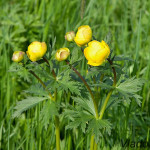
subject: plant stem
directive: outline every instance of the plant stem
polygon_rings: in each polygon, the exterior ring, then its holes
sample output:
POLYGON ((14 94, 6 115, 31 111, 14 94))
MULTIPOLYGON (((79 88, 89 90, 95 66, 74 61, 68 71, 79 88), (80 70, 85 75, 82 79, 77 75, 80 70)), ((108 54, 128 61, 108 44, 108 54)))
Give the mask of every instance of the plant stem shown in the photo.
MULTIPOLYGON (((60 134, 59 121, 59 117, 57 116, 55 116, 55 126, 56 140, 56 150, 60 150, 60 134)), ((30 73, 34 75, 39 81, 46 90, 46 85, 44 83, 34 72, 30 70, 30 73)), ((57 100, 57 89, 55 89, 54 98, 53 97, 50 92, 49 95, 50 96, 52 100, 56 102, 57 100)), ((44 56, 43 58, 44 60, 48 65, 50 68, 50 65, 48 61, 44 56)), ((56 75, 54 70, 52 70, 53 77, 55 78, 56 81, 56 75)))
MULTIPOLYGON (((98 119, 98 111, 97 102, 96 102, 93 94, 89 86, 85 80, 77 70, 71 65, 69 65, 71 64, 66 60, 66 62, 74 71, 79 77, 87 88, 91 96, 94 106, 95 111, 96 115, 95 113, 96 117, 95 115, 96 119, 98 119)), ((93 150, 94 144, 94 135, 91 136, 91 141, 90 150, 93 150)))
POLYGON ((68 147, 67 150, 70 150, 71 148, 71 143, 72 145, 71 140, 71 135, 69 131, 68 143, 68 147))
POLYGON ((59 122, 59 117, 57 116, 55 116, 55 126, 56 140, 56 150, 60 150, 60 135, 59 122))
POLYGON ((91 138, 90 146, 90 150, 93 150, 94 146, 94 135, 92 135, 91 138))
POLYGON ((36 78, 38 79, 38 80, 41 84, 46 90, 47 91, 49 92, 49 95, 52 100, 54 100, 54 99, 50 92, 46 89, 46 85, 44 83, 34 72, 30 70, 29 72, 36 78))
POLYGON ((98 111, 97 104, 95 100, 94 96, 89 86, 85 80, 77 70, 71 65, 70 64, 68 61, 65 62, 69 65, 70 65, 70 66, 79 77, 83 82, 84 84, 87 88, 92 98, 95 110, 96 115, 96 119, 98 119, 98 111))
POLYGON ((94 142, 94 150, 97 150, 97 144, 98 143, 94 142))
MULTIPOLYGON (((111 89, 111 90, 108 94, 105 100, 102 108, 100 112, 100 116, 99 119, 102 119, 103 115, 105 110, 110 97, 114 89, 111 89)), ((114 76, 113 87, 117 86, 116 85, 116 71, 114 67, 112 66, 113 64, 112 60, 108 59, 109 62, 112 68, 114 76)))
MULTIPOLYGON (((100 82, 102 82, 104 77, 104 74, 102 74, 100 78, 100 82)), ((98 91, 100 95, 101 88, 99 86, 98 91)))
POLYGON ((113 91, 112 89, 108 94, 104 102, 103 106, 101 110, 99 119, 102 119, 103 115, 107 105, 109 99, 113 91))
POLYGON ((111 59, 107 59, 111 66, 113 71, 114 77, 113 85, 115 88, 116 84, 116 79, 117 81, 116 77, 117 79, 116 75, 116 71, 114 67, 111 65, 113 65, 113 61, 111 59))
MULTIPOLYGON (((57 116, 55 116, 55 126, 56 140, 56 150, 60 150, 60 134, 59 121, 59 117, 57 116)), ((56 103, 57 99, 57 89, 55 89, 54 100, 56 103)))
MULTIPOLYGON (((48 65, 50 68, 50 65, 48 61, 44 56, 43 59, 48 65)), ((53 68, 52 73, 54 78, 56 79, 56 75, 54 70, 53 68)))

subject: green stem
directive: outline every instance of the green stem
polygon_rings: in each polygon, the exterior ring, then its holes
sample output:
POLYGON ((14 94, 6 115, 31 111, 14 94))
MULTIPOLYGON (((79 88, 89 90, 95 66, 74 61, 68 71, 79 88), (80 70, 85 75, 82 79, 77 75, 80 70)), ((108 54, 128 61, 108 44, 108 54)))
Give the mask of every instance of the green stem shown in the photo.
MULTIPOLYGON (((59 121, 59 117, 57 116, 55 116, 55 126, 56 140, 56 150, 60 150, 60 134, 59 121)), ((57 99, 57 89, 55 89, 54 100, 56 103, 57 99)), ((54 69, 52 70, 52 74, 56 81, 56 75, 54 69)), ((43 58, 44 60, 48 65, 50 68, 50 65, 48 61, 44 56, 43 58)))
MULTIPOLYGON (((60 150, 60 134, 59 121, 59 117, 55 115, 55 126, 56 140, 56 150, 60 150)), ((55 89, 54 98, 55 103, 57 100, 57 89, 55 89)))
POLYGON ((93 150, 94 146, 94 135, 92 135, 91 138, 90 146, 90 150, 93 150))
MULTIPOLYGON (((114 89, 112 89, 108 94, 105 100, 102 108, 100 112, 100 116, 99 119, 102 119, 103 117, 104 112, 105 110, 110 97, 114 89)), ((108 59, 109 62, 112 68, 114 76, 113 87, 117 86, 116 85, 116 72, 114 67, 112 66, 113 64, 112 60, 108 59)))
MULTIPOLYGON (((60 134, 59 121, 59 117, 57 116, 55 116, 55 126, 56 140, 56 150, 60 150, 60 134)), ((46 86, 42 80, 32 71, 29 72, 34 75, 39 81, 46 90, 46 86)), ((54 95, 54 99, 53 96, 51 94, 50 92, 49 95, 53 101, 54 100, 56 103, 57 99, 57 90, 56 88, 54 95)), ((44 56, 43 58, 44 60, 48 65, 50 68, 50 65, 48 61, 44 56)), ((56 79, 56 75, 54 70, 52 70, 52 73, 55 79, 56 79)))
MULTIPOLYGON (((104 74, 102 74, 100 78, 100 82, 102 82, 104 77, 104 74)), ((98 93, 100 94, 101 88, 100 86, 98 89, 98 93)))
MULTIPOLYGON (((79 77, 87 88, 91 96, 94 106, 95 111, 96 115, 95 113, 96 116, 96 119, 98 119, 98 110, 97 103, 91 90, 89 86, 85 80, 77 70, 71 65, 70 64, 68 61, 65 62, 69 65, 70 65, 70 66, 79 77)), ((94 135, 92 135, 91 138, 90 150, 93 150, 94 144, 94 135)))
POLYGON ((113 91, 112 89, 108 94, 104 102, 103 106, 101 110, 99 119, 102 119, 103 115, 107 105, 109 99, 113 91))
POLYGON ((59 117, 57 116, 55 116, 55 126, 56 140, 56 150, 60 150, 60 134, 59 121, 59 117))
POLYGON ((97 144, 98 143, 94 142, 94 150, 97 150, 97 144))
POLYGON ((46 89, 46 85, 44 83, 34 72, 30 70, 29 72, 36 78, 38 79, 38 80, 41 84, 46 90, 47 91, 49 92, 49 95, 52 100, 54 100, 54 99, 50 92, 46 89))
MULTIPOLYGON (((55 116, 55 125, 56 131, 55 129, 56 135, 56 149, 59 150, 60 150, 60 133, 59 124, 59 120, 58 116, 55 116)), ((46 86, 42 80, 32 71, 29 72, 34 75, 39 81, 46 90, 46 86)), ((57 89, 55 90, 54 99, 53 96, 51 94, 50 92, 49 95, 50 96, 52 100, 57 101, 57 89)), ((53 71, 53 75, 56 80, 56 75, 53 69, 52 73, 53 71)))
MULTIPOLYGON (((44 56, 43 59, 48 65, 50 68, 50 65, 48 61, 44 56)), ((56 75, 54 70, 53 68, 52 73, 54 78, 56 79, 56 75)))
POLYGON ((87 88, 92 98, 92 99, 94 106, 96 115, 96 119, 98 119, 98 111, 97 104, 95 100, 94 96, 89 86, 85 80, 77 70, 71 65, 70 64, 68 61, 65 62, 69 65, 70 65, 70 66, 79 77, 83 82, 84 84, 87 88))
POLYGON ((107 59, 110 64, 112 68, 112 69, 114 76, 114 77, 113 85, 115 88, 117 79, 116 75, 116 71, 114 67, 112 65, 113 65, 113 61, 111 59, 107 59))
POLYGON ((70 150, 71 148, 71 134, 69 132, 68 143, 68 149, 66 150, 70 150))

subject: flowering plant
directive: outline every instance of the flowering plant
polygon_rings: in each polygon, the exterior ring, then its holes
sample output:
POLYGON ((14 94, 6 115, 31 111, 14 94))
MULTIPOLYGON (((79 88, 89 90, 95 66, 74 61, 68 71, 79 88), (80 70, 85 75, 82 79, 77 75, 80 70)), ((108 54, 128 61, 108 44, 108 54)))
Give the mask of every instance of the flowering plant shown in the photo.
MULTIPOLYGON (((98 145, 100 148, 100 139, 111 134, 112 124, 108 116, 105 116, 105 112, 109 111, 113 107, 117 107, 117 104, 122 102, 126 106, 130 105, 130 101, 135 99, 139 106, 141 97, 136 93, 142 88, 143 80, 134 77, 130 78, 126 74, 122 65, 115 62, 126 60, 130 61, 131 60, 120 56, 115 56, 107 39, 100 42, 96 40, 92 40, 92 29, 87 25, 80 26, 75 36, 69 35, 71 32, 66 33, 69 38, 69 42, 74 40, 74 48, 62 48, 55 50, 54 48, 47 52, 47 47, 45 42, 34 42, 30 44, 26 53, 27 53, 28 58, 22 53, 23 55, 20 60, 11 67, 10 70, 22 71, 23 67, 36 78, 40 82, 33 85, 26 91, 30 96, 17 103, 13 117, 18 117, 24 112, 42 102, 42 109, 39 117, 46 129, 54 118, 56 135, 56 149, 60 150, 60 127, 63 119, 67 119, 68 123, 65 127, 65 129, 70 129, 79 128, 82 132, 91 135, 90 150, 96 150, 98 145), (80 70, 79 67, 82 61, 86 61, 86 58, 88 62, 80 70)), ((15 51, 13 58, 15 57, 16 53, 15 51)))

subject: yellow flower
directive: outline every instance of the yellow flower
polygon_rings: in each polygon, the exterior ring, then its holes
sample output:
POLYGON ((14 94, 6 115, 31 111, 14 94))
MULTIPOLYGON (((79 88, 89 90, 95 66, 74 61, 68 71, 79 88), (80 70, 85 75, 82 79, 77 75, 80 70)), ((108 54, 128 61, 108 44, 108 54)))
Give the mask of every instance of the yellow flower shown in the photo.
POLYGON ((27 55, 31 61, 36 61, 42 58, 46 52, 47 51, 47 47, 45 42, 41 42, 35 41, 36 42, 32 42, 28 47, 28 49, 26 53, 27 53, 27 55))
POLYGON ((92 31, 90 27, 91 26, 85 25, 79 27, 75 37, 74 39, 75 43, 79 46, 82 46, 86 44, 91 41, 92 37, 92 31))
POLYGON ((13 53, 12 60, 15 62, 19 62, 23 60, 25 53, 26 52, 20 51, 16 51, 13 53))
POLYGON ((57 51, 55 56, 56 60, 61 61, 66 60, 70 54, 70 50, 67 48, 61 48, 58 50, 57 51))
POLYGON ((102 64, 109 55, 110 54, 110 50, 109 46, 105 43, 105 41, 100 42, 95 40, 93 41, 92 41, 88 43, 88 48, 87 46, 84 50, 84 54, 87 60, 88 60, 88 64, 92 66, 98 66, 102 64))
POLYGON ((65 39, 70 42, 73 41, 75 36, 75 32, 73 31, 69 31, 71 32, 67 32, 65 36, 65 39))

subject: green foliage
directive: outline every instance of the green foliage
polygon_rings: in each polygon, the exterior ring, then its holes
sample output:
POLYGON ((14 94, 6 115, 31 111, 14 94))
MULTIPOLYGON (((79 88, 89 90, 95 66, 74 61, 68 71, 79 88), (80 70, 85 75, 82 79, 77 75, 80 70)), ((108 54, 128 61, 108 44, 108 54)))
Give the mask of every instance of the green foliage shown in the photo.
POLYGON ((24 68, 22 63, 18 64, 19 63, 13 63, 10 67, 8 71, 11 72, 12 72, 16 74, 22 79, 23 79, 24 81, 31 82, 31 79, 29 75, 29 72, 25 67, 24 68))
MULTIPOLYGON (((80 48, 74 48, 71 54, 70 64, 76 64, 80 62, 80 61, 84 59, 84 56, 79 53, 83 53, 81 49, 80 51, 80 48)), ((74 46, 75 46, 75 45, 74 44, 74 46)))
POLYGON ((129 61, 133 61, 130 57, 126 57, 122 55, 118 56, 120 55, 116 56, 115 56, 113 60, 114 61, 127 61, 125 60, 129 61))
POLYGON ((65 111, 64 115, 69 118, 70 118, 72 122, 67 125, 66 128, 67 129, 72 128, 70 129, 75 128, 76 128, 80 126, 81 126, 82 131, 85 132, 86 125, 88 124, 88 120, 89 122, 93 117, 94 119, 95 114, 95 111, 94 106, 92 100, 89 100, 84 98, 76 97, 72 97, 73 99, 77 104, 76 108, 73 107, 69 105, 67 109, 65 111))
POLYGON ((107 83, 99 82, 99 84, 94 84, 91 86, 97 87, 101 87, 103 89, 113 89, 115 88, 107 83))
POLYGON ((81 127, 82 131, 86 133, 94 133, 96 142, 98 142, 100 138, 102 135, 103 129, 108 133, 110 134, 111 129, 111 125, 108 120, 103 119, 105 120, 96 119, 95 116, 95 111, 94 106, 92 100, 89 100, 84 98, 80 98, 72 97, 77 104, 76 108, 68 106, 68 109, 65 110, 65 116, 71 119, 71 121, 66 127, 66 129, 70 129, 74 128, 81 127))
POLYGON ((74 101, 77 102, 78 106, 82 107, 82 108, 91 114, 91 115, 96 116, 96 115, 93 102, 91 99, 92 98, 85 99, 87 98, 73 97, 74 101))
POLYGON ((79 95, 81 95, 81 91, 80 93, 81 88, 80 83, 71 79, 70 74, 70 73, 73 71, 69 69, 69 70, 62 71, 61 73, 56 76, 56 81, 53 76, 52 80, 49 80, 49 83, 47 84, 47 88, 53 90, 51 91, 55 90, 56 87, 59 91, 61 91, 65 90, 66 92, 70 91, 72 93, 79 95))
POLYGON ((18 102, 14 109, 15 109, 15 111, 12 117, 14 118, 17 117, 23 112, 35 106, 41 102, 49 98, 47 97, 27 97, 27 98, 23 100, 18 102))
POLYGON ((56 107, 58 107, 55 102, 51 101, 48 100, 44 105, 40 113, 40 119, 43 126, 47 129, 48 126, 52 121, 49 120, 52 119, 55 115, 59 115, 58 110, 58 108, 56 107))
POLYGON ((143 85, 144 81, 141 79, 135 79, 135 77, 131 77, 133 78, 127 79, 123 82, 119 84, 116 88, 127 101, 128 101, 129 103, 131 98, 135 98, 136 101, 139 106, 141 105, 141 101, 140 100, 142 97, 136 93, 139 91, 140 91, 143 85))
POLYGON ((45 89, 39 84, 34 84, 36 85, 31 85, 29 88, 29 89, 23 91, 30 94, 34 94, 34 95, 42 97, 43 96, 47 96, 48 94, 47 90, 46 92, 45 89))
POLYGON ((66 127, 66 129, 71 129, 81 127, 83 133, 84 132, 85 134, 85 130, 88 124, 88 120, 89 122, 93 117, 93 116, 85 112, 82 112, 75 109, 76 110, 66 110, 66 112, 65 112, 67 117, 71 118, 72 122, 69 123, 66 127))
POLYGON ((23 65, 24 64, 14 63, 9 67, 9 71, 8 69, 9 72, 14 72, 23 71, 24 68, 23 65))
POLYGON ((94 76, 97 76, 101 74, 102 76, 102 74, 109 75, 111 74, 111 68, 109 64, 108 64, 106 60, 106 63, 104 65, 96 67, 93 67, 89 68, 86 78, 88 79, 94 76))
POLYGON ((97 121, 95 117, 94 119, 93 119, 89 122, 88 131, 89 132, 91 132, 92 131, 95 136, 95 141, 98 143, 103 134, 104 133, 102 133, 104 129, 106 132, 107 133, 110 135, 111 131, 111 125, 109 121, 104 119, 100 120, 99 118, 97 121))
POLYGON ((81 94, 80 89, 80 83, 76 81, 70 80, 72 79, 68 76, 70 75, 64 75, 62 79, 59 80, 59 79, 56 81, 57 83, 56 87, 59 89, 65 90, 67 93, 68 89, 71 93, 74 93, 78 95, 80 95, 81 94))
MULTIPOLYGON (((125 0, 121 1, 117 0, 111 1, 87 0, 84 8, 83 19, 80 18, 80 2, 76 0, 71 1, 67 0, 59 1, 51 0, 28 0, 24 1, 16 0, 0 0, 0 21, 0 38, 1 42, 0 51, 0 127, 0 149, 16 150, 17 149, 55 149, 55 136, 54 123, 51 114, 63 113, 65 110, 68 115, 67 118, 60 117, 61 147, 62 150, 73 149, 89 149, 90 143, 90 136, 86 131, 91 123, 91 131, 96 123, 96 133, 102 134, 104 138, 100 137, 100 141, 98 146, 98 150, 121 149, 120 139, 127 137, 131 140, 140 141, 138 140, 149 141, 149 131, 150 121, 149 116, 150 82, 149 78, 150 74, 150 63, 149 58, 150 37, 149 33, 150 25, 149 23, 150 1, 135 1, 125 0), (81 71, 97 99, 99 104, 103 104, 103 100, 106 96, 111 87, 113 79, 111 67, 107 62, 99 67, 88 67, 80 48, 75 47, 75 44, 71 44, 64 39, 65 32, 73 30, 75 31, 79 26, 84 24, 89 24, 92 28, 93 34, 96 39, 102 41, 104 38, 115 54, 114 61, 114 66, 117 72, 117 80, 120 80, 109 101, 104 118, 104 122, 97 122, 94 117, 94 112, 93 105, 87 94, 87 89, 83 87, 83 83, 79 80, 76 83, 76 77, 71 71, 66 78, 64 73, 69 67, 62 62, 55 64, 54 57, 57 48, 70 46, 71 54, 69 59, 79 72, 81 71), (45 84, 46 84, 48 91, 54 93, 55 88, 58 87, 58 101, 68 106, 67 110, 48 100, 38 105, 40 102, 35 104, 35 109, 26 112, 25 116, 11 120, 12 108, 16 104, 16 100, 23 100, 27 94, 31 94, 30 96, 42 98, 48 94, 38 82, 27 70, 35 71, 45 84), (20 50, 26 51, 29 44, 34 40, 39 41, 45 41, 48 46, 47 56, 51 67, 47 67, 43 60, 37 63, 25 62, 25 68, 20 64, 16 64, 11 61, 13 51, 20 50), (112 125, 111 134, 107 136, 104 131, 110 127, 100 127, 108 118, 112 125), (56 82, 50 72, 53 68, 57 73, 58 81, 56 82), (131 101, 128 107, 122 105, 122 101, 131 101), (145 83, 142 87, 138 78, 146 79, 145 83), (82 96, 88 97, 83 100, 79 98, 82 91, 82 96), (140 108, 132 99, 136 99, 138 104, 142 103, 140 108), (70 124, 72 130, 63 130, 67 125, 68 129, 70 124), (125 73, 127 78, 120 78, 120 75, 125 73), (129 56, 133 59, 134 63, 128 58, 123 56, 129 56), (100 77, 104 74, 103 80, 99 83, 100 77), (93 76, 97 80, 93 85, 93 76), (80 100, 72 99, 72 95, 80 100), (71 122, 67 121, 69 116, 71 122), (132 76, 137 76, 133 80, 132 76), (54 106, 54 111, 50 108, 54 106), (81 134, 81 129, 85 132, 81 134), (10 72, 8 70, 11 65, 10 72), (138 88, 142 89, 140 92, 138 88)), ((29 106, 31 101, 28 103, 22 103, 19 107, 29 106)), ((21 110, 18 115, 23 112, 21 110)))

